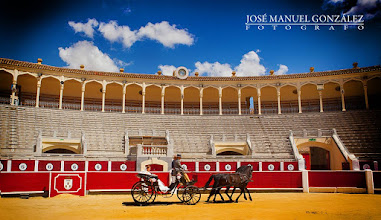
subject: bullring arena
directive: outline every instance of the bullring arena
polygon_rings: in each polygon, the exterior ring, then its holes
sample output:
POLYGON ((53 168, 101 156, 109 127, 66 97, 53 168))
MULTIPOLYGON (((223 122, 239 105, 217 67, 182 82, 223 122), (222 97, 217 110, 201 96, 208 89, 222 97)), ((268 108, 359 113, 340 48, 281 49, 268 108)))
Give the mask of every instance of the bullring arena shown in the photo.
POLYGON ((283 75, 274 75, 272 70, 267 76, 239 77, 233 72, 231 77, 204 77, 197 74, 190 76, 187 68, 181 66, 170 76, 163 76, 160 71, 155 74, 139 74, 120 72, 108 72, 88 71, 82 66, 77 69, 54 67, 43 64, 41 59, 33 63, 0 58, 0 65, 0 154, 1 158, 0 173, 1 213, 7 218, 68 218, 154 218, 220 218, 236 212, 235 218, 283 218, 287 219, 322 218, 380 218, 378 193, 381 189, 381 172, 377 170, 381 157, 380 66, 360 67, 355 63, 348 69, 318 72, 313 67, 306 73, 283 75), (170 172, 173 155, 182 154, 181 163, 189 177, 197 179, 196 186, 201 188, 213 173, 232 173, 239 167, 251 164, 253 168, 252 181, 246 186, 252 193, 253 201, 246 201, 242 197, 238 203, 205 203, 206 195, 202 195, 201 201, 194 206, 185 206, 174 197, 170 199, 160 198, 148 206, 135 206, 129 192, 138 179, 135 175, 150 164, 153 171, 166 185, 170 184, 170 172), (173 208, 185 214, 180 217, 173 208))

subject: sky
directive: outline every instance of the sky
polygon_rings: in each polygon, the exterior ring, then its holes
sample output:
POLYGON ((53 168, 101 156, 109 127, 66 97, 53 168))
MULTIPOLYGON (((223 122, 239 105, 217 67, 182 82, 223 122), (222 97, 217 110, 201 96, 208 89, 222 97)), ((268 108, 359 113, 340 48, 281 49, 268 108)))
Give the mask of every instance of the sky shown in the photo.
POLYGON ((240 0, 231 1, 219 0, 163 0, 99 0, 35 1, 3 0, 1 4, 0 19, 0 57, 36 63, 38 57, 43 59, 43 64, 60 67, 77 68, 83 63, 86 70, 117 72, 122 68, 129 73, 155 74, 159 69, 166 75, 171 75, 174 69, 181 66, 188 68, 192 76, 196 71, 203 76, 231 76, 231 71, 236 71, 238 76, 253 76, 268 75, 270 70, 274 70, 276 75, 308 72, 311 66, 317 71, 324 71, 351 68, 353 62, 358 62, 360 67, 381 65, 381 0, 323 0, 319 1, 309 0, 272 1, 240 0), (291 26, 291 30, 286 30, 284 26, 278 25, 276 31, 267 25, 262 31, 255 25, 246 30, 247 15, 306 15, 310 17, 314 15, 364 15, 364 30, 359 30, 353 25, 346 30, 341 26, 334 26, 335 30, 329 30, 329 26, 320 26, 320 30, 314 30, 314 26, 307 26, 305 31, 297 25, 291 26))

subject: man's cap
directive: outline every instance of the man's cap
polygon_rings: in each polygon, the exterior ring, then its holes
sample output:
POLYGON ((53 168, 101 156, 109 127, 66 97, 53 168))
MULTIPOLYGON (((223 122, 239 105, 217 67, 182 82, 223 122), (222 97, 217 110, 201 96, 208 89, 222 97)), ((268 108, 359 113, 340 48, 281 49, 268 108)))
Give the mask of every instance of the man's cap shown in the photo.
POLYGON ((181 154, 178 154, 175 156, 180 157, 181 157, 181 154))

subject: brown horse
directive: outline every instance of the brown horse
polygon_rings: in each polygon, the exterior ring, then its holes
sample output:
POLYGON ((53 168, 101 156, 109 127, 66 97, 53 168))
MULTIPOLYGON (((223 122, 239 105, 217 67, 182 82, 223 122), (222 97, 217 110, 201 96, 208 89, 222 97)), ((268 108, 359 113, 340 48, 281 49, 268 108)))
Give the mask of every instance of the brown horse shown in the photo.
MULTIPOLYGON (((241 194, 237 197, 236 201, 237 203, 239 198, 243 193, 246 200, 245 190, 246 191, 247 189, 247 185, 250 181, 252 174, 253 169, 251 165, 249 165, 238 168, 236 172, 231 174, 224 174, 226 173, 218 174, 213 174, 206 183, 204 187, 205 190, 208 187, 212 180, 214 180, 213 186, 209 196, 206 202, 210 202, 209 201, 212 195, 214 195, 213 203, 214 201, 215 203, 216 195, 219 194, 222 200, 223 201, 225 200, 220 192, 220 191, 223 187, 227 187, 225 192, 227 196, 228 196, 230 201, 233 201, 232 196, 236 188, 240 188, 241 192, 241 194), (232 195, 227 194, 230 188, 230 187, 234 187, 234 189, 232 195)), ((251 200, 251 197, 249 193, 250 198, 251 200)))

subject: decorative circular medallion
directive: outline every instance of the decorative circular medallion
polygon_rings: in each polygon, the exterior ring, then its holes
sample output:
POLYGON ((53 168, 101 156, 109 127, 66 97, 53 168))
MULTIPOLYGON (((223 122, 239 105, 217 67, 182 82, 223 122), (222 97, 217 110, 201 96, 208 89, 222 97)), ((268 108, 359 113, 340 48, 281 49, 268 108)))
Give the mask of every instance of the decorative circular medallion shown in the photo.
POLYGON ((26 163, 20 163, 19 166, 19 170, 24 171, 28 168, 27 167, 26 163))
POLYGON ((205 164, 207 165, 204 165, 204 169, 207 171, 208 171, 212 168, 211 167, 209 164, 205 164))
POLYGON ((294 170, 294 166, 291 164, 290 163, 287 167, 287 168, 289 171, 293 171, 294 170))
POLYGON ((231 166, 230 164, 226 164, 225 166, 225 170, 230 171, 232 167, 231 166))
POLYGON ((363 167, 364 170, 369 169, 370 169, 370 165, 368 164, 364 164, 363 167))
POLYGON ((183 164, 181 165, 184 170, 188 170, 187 167, 187 165, 183 164))
POLYGON ((175 71, 175 74, 177 78, 182 79, 186 79, 189 75, 189 71, 186 67, 180 66, 182 67, 178 67, 175 71))
POLYGON ((78 166, 76 163, 74 163, 71 165, 71 169, 74 171, 78 170, 79 167, 78 166))
POLYGON ((120 170, 124 171, 127 170, 127 165, 125 164, 121 164, 120 166, 120 170))
POLYGON ((2 169, 4 168, 2 163, 0 161, 0 171, 4 170, 2 169))
POLYGON ((50 171, 53 170, 54 167, 52 163, 48 163, 47 165, 46 163, 46 170, 50 171))
POLYGON ((268 166, 268 170, 273 171, 275 167, 274 166, 273 164, 269 164, 268 166))
POLYGON ((102 165, 98 163, 95 165, 95 170, 100 171, 102 169, 102 165))

